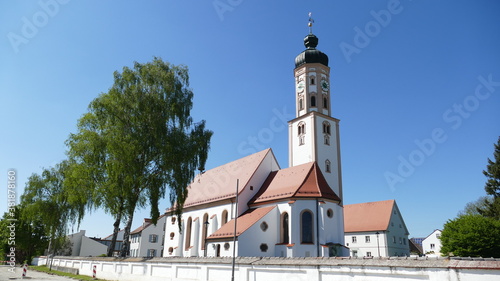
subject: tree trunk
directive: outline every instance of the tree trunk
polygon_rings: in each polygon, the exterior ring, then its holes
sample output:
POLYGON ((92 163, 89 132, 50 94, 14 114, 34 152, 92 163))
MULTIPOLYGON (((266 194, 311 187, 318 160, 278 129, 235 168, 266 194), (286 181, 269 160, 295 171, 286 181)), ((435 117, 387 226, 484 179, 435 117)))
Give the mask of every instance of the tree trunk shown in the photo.
POLYGON ((128 213, 126 225, 124 229, 124 234, 122 246, 120 254, 120 257, 126 257, 129 255, 130 243, 130 229, 132 224, 134 212, 134 207, 131 212, 128 213))
POLYGON ((115 221, 113 225, 114 227, 112 239, 110 245, 109 244, 108 249, 107 256, 112 258, 115 247, 118 233, 119 233, 120 229, 121 218, 121 214, 120 212, 117 216, 115 221))

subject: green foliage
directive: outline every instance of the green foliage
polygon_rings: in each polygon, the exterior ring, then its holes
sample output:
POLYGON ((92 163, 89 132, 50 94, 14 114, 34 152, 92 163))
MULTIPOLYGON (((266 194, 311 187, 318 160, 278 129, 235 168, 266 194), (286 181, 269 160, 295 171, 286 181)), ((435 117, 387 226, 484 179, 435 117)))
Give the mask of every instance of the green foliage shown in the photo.
POLYGON ((49 237, 51 241, 51 250, 55 252, 66 244, 66 238, 69 228, 72 224, 79 223, 83 217, 82 206, 74 201, 72 193, 65 182, 68 173, 71 169, 69 161, 63 161, 52 168, 43 170, 41 175, 34 174, 29 177, 25 190, 21 198, 21 203, 22 211, 21 216, 23 220, 30 222, 37 220, 43 223, 45 235, 49 237))
POLYGON ((44 250, 47 249, 48 243, 48 238, 45 233, 44 225, 39 217, 35 217, 28 219, 21 216, 22 211, 17 205, 12 217, 10 213, 4 213, 3 217, 0 221, 0 258, 3 260, 10 260, 5 256, 10 254, 11 248, 15 248, 15 254, 16 262, 20 263, 25 260, 31 262, 33 257, 44 254, 44 250), (12 230, 14 230, 14 235, 11 235, 12 230))
POLYGON ((124 66, 122 73, 114 72, 114 84, 108 92, 102 94, 90 103, 88 112, 78 122, 78 132, 71 135, 67 142, 69 149, 68 156, 74 164, 71 175, 72 186, 81 185, 82 193, 88 195, 87 206, 102 207, 116 219, 115 228, 122 218, 127 220, 125 228, 122 256, 128 251, 128 237, 135 209, 150 206, 151 218, 155 224, 159 214, 159 200, 165 197, 168 186, 171 205, 176 207, 176 214, 180 216, 187 193, 187 187, 192 180, 196 169, 203 170, 207 157, 212 132, 205 129, 205 122, 194 123, 190 115, 193 93, 190 88, 187 67, 172 65, 156 57, 152 62, 144 64, 135 63, 133 69, 124 66))
POLYGON ((463 215, 482 215, 486 212, 487 212, 494 200, 495 199, 491 196, 482 196, 475 201, 467 203, 464 209, 465 210, 460 211, 458 215, 460 216, 463 215))
POLYGON ((500 220, 500 136, 497 143, 493 146, 495 147, 494 154, 494 160, 488 159, 487 169, 482 172, 487 177, 487 181, 485 185, 485 190, 487 194, 492 196, 494 198, 489 202, 487 202, 487 208, 481 212, 482 215, 500 220))
POLYGON ((500 221, 479 215, 463 215, 453 220, 450 220, 445 224, 440 238, 442 243, 441 253, 445 254, 452 253, 456 256, 487 257, 500 257, 500 221))
POLYGON ((485 188, 487 194, 492 195, 496 198, 500 197, 500 136, 497 142, 494 146, 495 147, 494 156, 494 160, 488 159, 487 169, 482 172, 488 179, 486 183, 485 188))
POLYGON ((68 277, 75 280, 89 281, 94 280, 105 280, 103 279, 94 279, 93 277, 84 275, 77 275, 70 273, 60 271, 52 270, 45 266, 31 266, 30 269, 35 271, 44 272, 49 274, 61 276, 68 277))

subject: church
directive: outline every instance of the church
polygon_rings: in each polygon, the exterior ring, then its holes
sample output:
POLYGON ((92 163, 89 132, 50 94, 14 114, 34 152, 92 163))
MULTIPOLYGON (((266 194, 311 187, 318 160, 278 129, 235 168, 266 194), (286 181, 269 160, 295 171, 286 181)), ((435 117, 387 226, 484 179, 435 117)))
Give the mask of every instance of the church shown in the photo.
POLYGON ((339 132, 339 120, 331 116, 330 70, 327 55, 317 49, 318 39, 312 32, 312 22, 309 22, 310 32, 304 39, 305 50, 295 58, 295 83, 296 117, 288 122, 289 132, 289 168, 281 169, 273 152, 270 148, 198 174, 188 188, 188 196, 185 202, 181 224, 182 233, 179 229, 177 217, 167 211, 163 256, 198 257, 244 256, 281 257, 318 257, 349 256, 349 251, 344 244, 344 219, 339 132))

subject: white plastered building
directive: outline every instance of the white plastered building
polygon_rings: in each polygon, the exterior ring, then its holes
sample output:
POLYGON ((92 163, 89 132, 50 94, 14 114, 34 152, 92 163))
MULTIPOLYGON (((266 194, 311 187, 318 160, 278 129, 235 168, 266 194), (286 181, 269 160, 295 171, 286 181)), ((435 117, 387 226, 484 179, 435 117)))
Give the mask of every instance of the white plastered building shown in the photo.
POLYGON ((441 242, 440 238, 442 230, 436 229, 422 241, 422 249, 424 254, 428 256, 441 256, 441 242))
POLYGON ((237 256, 317 257, 334 256, 347 256, 348 252, 344 242, 344 211, 343 207, 340 150, 339 120, 331 116, 330 70, 327 55, 316 49, 318 38, 311 33, 304 38, 305 50, 295 58, 294 80, 295 85, 296 117, 289 121, 289 168, 281 169, 271 149, 267 149, 207 171, 197 176, 188 188, 188 195, 185 202, 179 228, 179 219, 171 210, 167 214, 163 256, 232 256, 234 251, 237 256))
POLYGON ((409 233, 401 213, 394 199, 382 201, 345 205, 344 210, 344 219, 345 241, 350 250, 350 256, 355 257, 377 257, 406 256, 410 256, 410 246, 408 237, 409 233))

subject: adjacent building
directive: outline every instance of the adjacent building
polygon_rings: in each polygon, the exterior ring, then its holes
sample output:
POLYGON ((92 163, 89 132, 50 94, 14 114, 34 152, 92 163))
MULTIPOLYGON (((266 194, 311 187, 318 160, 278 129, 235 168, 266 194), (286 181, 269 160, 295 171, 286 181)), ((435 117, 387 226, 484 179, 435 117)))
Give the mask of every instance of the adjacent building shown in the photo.
POLYGON ((145 218, 143 224, 135 230, 131 231, 130 236, 130 257, 159 257, 163 256, 163 250, 166 220, 166 215, 164 214, 158 218, 156 225, 154 225, 151 219, 145 218))
POLYGON ((85 236, 86 230, 81 230, 77 233, 71 234, 67 236, 71 244, 71 256, 97 256, 102 255, 107 253, 107 246, 99 242, 97 238, 92 238, 85 236))
POLYGON ((403 217, 394 199, 384 201, 372 202, 348 205, 344 205, 344 219, 345 241, 350 250, 350 256, 355 257, 378 257, 401 256, 409 256, 410 254, 408 237, 409 233, 404 221, 403 217))
POLYGON ((440 253, 441 247, 441 242, 440 238, 441 234, 441 230, 437 229, 425 238, 423 239, 422 244, 423 253, 428 256, 431 255, 441 256, 441 251, 440 253))

